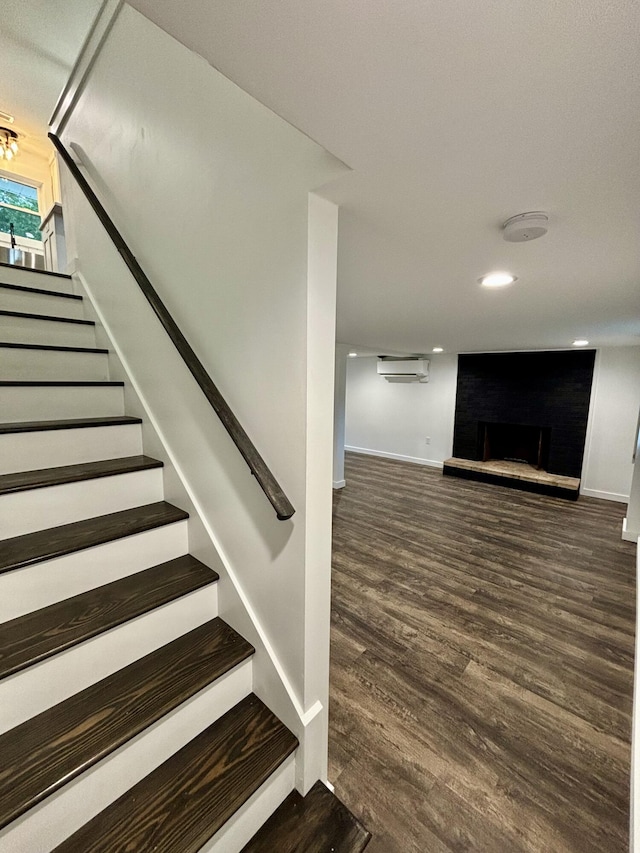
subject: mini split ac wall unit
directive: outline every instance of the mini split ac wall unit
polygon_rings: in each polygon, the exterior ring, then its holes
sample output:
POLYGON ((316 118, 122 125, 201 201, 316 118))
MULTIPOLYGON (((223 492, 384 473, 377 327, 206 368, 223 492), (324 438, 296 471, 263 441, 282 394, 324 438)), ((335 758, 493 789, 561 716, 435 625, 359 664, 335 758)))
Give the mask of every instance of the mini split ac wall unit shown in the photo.
POLYGON ((380 359, 377 363, 377 371, 379 375, 384 377, 388 382, 418 382, 425 383, 429 381, 429 360, 420 358, 415 358, 411 359, 380 359))

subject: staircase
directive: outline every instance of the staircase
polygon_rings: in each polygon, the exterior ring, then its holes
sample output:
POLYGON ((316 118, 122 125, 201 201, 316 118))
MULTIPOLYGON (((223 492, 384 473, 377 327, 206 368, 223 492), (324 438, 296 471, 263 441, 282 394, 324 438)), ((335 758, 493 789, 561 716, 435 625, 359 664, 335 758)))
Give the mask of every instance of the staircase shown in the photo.
POLYGON ((103 853, 155 851, 163 853, 259 851, 360 851, 370 836, 322 784, 303 799, 293 791, 296 739, 252 691, 252 647, 217 615, 216 573, 188 553, 188 513, 164 501, 162 463, 143 454, 141 419, 124 414, 124 383, 109 380, 108 350, 96 347, 95 330, 69 277, 0 267, 0 853, 103 853))

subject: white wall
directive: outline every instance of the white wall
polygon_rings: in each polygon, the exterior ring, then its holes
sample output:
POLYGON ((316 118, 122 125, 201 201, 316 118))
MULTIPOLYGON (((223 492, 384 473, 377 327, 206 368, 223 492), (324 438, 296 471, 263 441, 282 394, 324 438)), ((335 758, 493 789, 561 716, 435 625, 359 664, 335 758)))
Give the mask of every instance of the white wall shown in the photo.
POLYGON ((581 492, 590 496, 626 502, 629 497, 633 472, 632 459, 638 414, 640 407, 640 346, 634 347, 604 348, 597 352, 582 475, 581 492))
POLYGON ((316 715, 306 734, 303 750, 313 756, 323 755, 318 774, 307 780, 311 784, 319 778, 327 781, 328 763, 328 721, 331 606, 331 549, 334 371, 334 356, 338 231, 338 207, 330 202, 312 193, 309 197, 309 231, 307 325, 307 462, 305 586, 304 686, 304 707, 311 709, 318 700, 324 707, 325 713, 316 715))
MULTIPOLYGON (((458 356, 443 354, 430 356, 430 383, 393 384, 376 375, 376 358, 348 358, 346 405, 346 447, 426 464, 438 464, 451 456, 454 419, 458 356), (427 436, 432 438, 429 446, 424 442, 427 436)), ((620 501, 628 501, 633 470, 631 461, 640 401, 640 347, 603 348, 597 352, 582 476, 582 493, 595 497, 620 501)))
MULTIPOLYGON (((626 517, 625 516, 623 527, 623 538, 629 541, 638 542, 640 538, 640 428, 636 436, 636 450, 629 498, 626 517)), ((637 830, 640 832, 640 825, 637 830)))
POLYGON ((370 452, 438 467, 452 454, 452 449, 457 373, 457 355, 435 354, 430 357, 430 375, 428 383, 391 383, 377 374, 377 357, 348 358, 347 367, 346 416, 346 433, 345 444, 348 449, 370 452), (425 443, 428 436, 431 444, 425 443))
MULTIPOLYGON (((335 302, 335 207, 327 202, 310 205, 308 192, 344 171, 345 166, 226 79, 199 58, 125 4, 108 37, 62 135, 67 146, 76 146, 101 199, 188 339, 295 506, 296 513, 290 522, 279 522, 249 470, 189 374, 74 183, 63 173, 63 188, 69 250, 116 343, 137 390, 215 545, 224 570, 220 585, 220 608, 226 619, 243 631, 248 612, 259 629, 262 643, 257 659, 255 689, 264 696, 270 689, 259 659, 270 652, 302 718, 310 709, 305 654, 312 646, 304 612, 309 589, 328 589, 330 528, 326 518, 331 486, 331 402, 326 405, 327 387, 332 393, 335 302), (314 578, 307 577, 307 542, 315 543, 314 578), (329 460, 323 473, 308 461, 312 453, 329 460), (320 399, 328 413, 324 422, 315 421, 320 399), (315 327, 310 312, 323 317, 315 327)), ((210 563, 209 544, 200 538, 192 543, 191 551, 210 563)), ((317 660, 322 668, 325 649, 318 645, 317 660)))
POLYGON ((333 488, 341 488, 345 486, 344 471, 346 397, 346 376, 349 346, 342 344, 337 344, 335 354, 334 425, 333 488))

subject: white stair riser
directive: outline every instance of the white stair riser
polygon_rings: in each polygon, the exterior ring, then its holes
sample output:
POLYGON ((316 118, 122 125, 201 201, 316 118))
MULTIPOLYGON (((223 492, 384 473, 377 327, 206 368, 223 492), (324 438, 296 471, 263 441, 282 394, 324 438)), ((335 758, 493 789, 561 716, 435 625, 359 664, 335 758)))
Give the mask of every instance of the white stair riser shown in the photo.
POLYGON ((198 853, 239 853, 258 830, 294 789, 295 785, 295 753, 284 761, 252 796, 234 814, 208 842, 201 847, 198 853))
POLYGON ((163 500, 163 484, 161 467, 133 472, 0 495, 0 540, 78 521, 163 500))
POLYGON ((248 660, 212 684, 83 774, 0 832, 0 850, 15 853, 47 853, 196 736, 251 692, 252 680, 251 660, 248 660))
POLYGON ((92 324, 68 323, 55 320, 45 320, 14 316, 0 315, 0 340, 7 342, 73 346, 95 347, 95 329, 92 324))
POLYGON ((188 553, 188 522, 184 520, 48 560, 41 561, 33 565, 0 574, 0 622, 4 622, 41 608, 188 553))
POLYGON ((23 269, 16 267, 0 266, 0 282, 22 286, 66 293, 73 293, 73 284, 70 278, 46 274, 23 269))
POLYGON ((66 381, 77 380, 109 380, 108 354, 104 353, 85 353, 68 351, 19 349, 0 347, 0 379, 5 380, 37 381, 52 380, 66 381))
POLYGON ((0 681, 0 732, 4 732, 102 679, 211 619, 217 615, 217 591, 215 583, 165 605, 16 674, 0 681))
POLYGON ((58 316, 72 317, 80 319, 84 318, 83 299, 70 299, 62 297, 0 287, 0 309, 30 313, 58 316))
POLYGON ((77 428, 5 434, 0 434, 0 474, 98 461, 102 459, 111 459, 142 454, 141 424, 127 424, 116 426, 77 428))
POLYGON ((0 410, 2 422, 12 423, 23 421, 69 419, 120 415, 124 414, 124 403, 123 386, 0 386, 0 410))

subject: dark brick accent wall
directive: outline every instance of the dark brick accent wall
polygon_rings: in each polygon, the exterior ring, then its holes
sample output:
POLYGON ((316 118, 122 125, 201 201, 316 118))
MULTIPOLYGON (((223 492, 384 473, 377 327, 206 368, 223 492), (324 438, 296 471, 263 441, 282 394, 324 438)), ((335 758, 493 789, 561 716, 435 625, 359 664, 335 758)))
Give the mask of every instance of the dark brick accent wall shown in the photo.
POLYGON ((479 422, 491 422, 527 425, 551 428, 548 471, 557 474, 580 478, 582 465, 595 356, 595 350, 459 355, 453 454, 456 458, 481 459, 478 444, 479 422))

